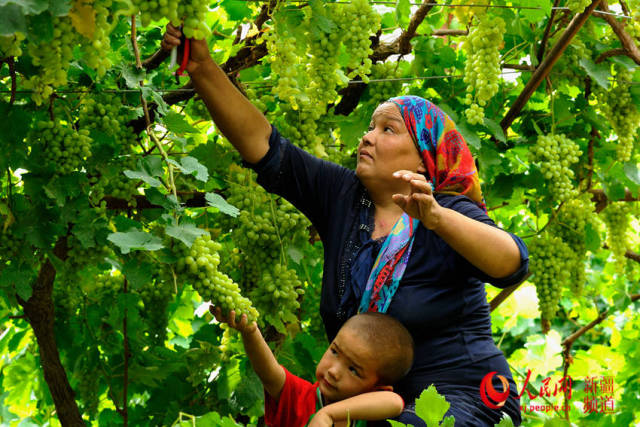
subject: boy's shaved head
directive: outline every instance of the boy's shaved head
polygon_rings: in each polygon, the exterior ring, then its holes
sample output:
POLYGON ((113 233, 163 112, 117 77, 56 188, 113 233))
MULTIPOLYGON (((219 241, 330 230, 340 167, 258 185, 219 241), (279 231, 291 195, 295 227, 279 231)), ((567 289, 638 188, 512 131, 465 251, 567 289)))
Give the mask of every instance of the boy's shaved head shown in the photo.
POLYGON ((414 342, 409 332, 397 319, 385 314, 374 312, 367 312, 354 315, 342 326, 352 330, 367 343, 377 356, 380 362, 378 373, 380 385, 392 385, 406 375, 413 363, 414 351, 414 342))

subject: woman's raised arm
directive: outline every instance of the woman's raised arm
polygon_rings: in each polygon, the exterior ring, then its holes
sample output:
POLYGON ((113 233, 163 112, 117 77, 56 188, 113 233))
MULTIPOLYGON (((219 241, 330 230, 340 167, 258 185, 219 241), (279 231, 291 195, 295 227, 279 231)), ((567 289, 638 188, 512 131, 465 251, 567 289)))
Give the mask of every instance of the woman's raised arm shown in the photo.
MULTIPOLYGON (((216 125, 238 151, 244 160, 250 163, 257 163, 268 151, 271 126, 264 116, 231 82, 222 70, 213 60, 210 54, 208 46, 204 40, 195 40, 191 39, 190 56, 186 69, 189 73, 197 93, 202 98, 216 125)), ((180 45, 181 31, 169 23, 162 42, 162 48, 168 50, 180 45)))

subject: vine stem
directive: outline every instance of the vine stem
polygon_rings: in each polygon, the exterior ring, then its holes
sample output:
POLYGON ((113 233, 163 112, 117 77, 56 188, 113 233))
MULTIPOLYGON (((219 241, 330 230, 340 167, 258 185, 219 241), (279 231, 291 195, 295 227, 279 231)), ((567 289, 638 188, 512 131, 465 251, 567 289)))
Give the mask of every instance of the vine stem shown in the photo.
MULTIPOLYGON (((123 391, 122 414, 124 427, 128 427, 128 379, 129 357, 128 324, 127 326, 128 318, 128 310, 125 302, 123 320, 123 338, 124 364, 123 391)), ((125 296, 128 292, 128 282, 125 276, 123 284, 123 292, 125 296)))
MULTIPOLYGON (((173 170, 173 166, 169 161, 169 157, 152 129, 149 111, 147 103, 141 90, 140 95, 141 103, 143 108, 146 125, 146 131, 147 133, 158 149, 168 166, 169 176, 169 186, 177 202, 177 191, 175 186, 173 170)), ((131 18, 131 40, 136 62, 136 67, 139 71, 143 69, 142 63, 140 58, 140 54, 137 42, 136 27, 136 18, 134 14, 131 18)), ((141 89, 143 84, 143 81, 139 82, 141 89)))

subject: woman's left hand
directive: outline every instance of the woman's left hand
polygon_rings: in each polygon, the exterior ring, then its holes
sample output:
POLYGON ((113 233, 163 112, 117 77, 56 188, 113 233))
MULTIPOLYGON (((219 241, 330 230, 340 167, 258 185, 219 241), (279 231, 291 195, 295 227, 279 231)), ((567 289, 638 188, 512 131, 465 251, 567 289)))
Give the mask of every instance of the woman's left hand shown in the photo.
POLYGON ((408 215, 421 221, 426 228, 433 230, 437 228, 441 219, 443 209, 434 198, 431 186, 423 174, 418 173, 407 170, 401 170, 394 172, 393 176, 410 184, 410 192, 408 195, 402 194, 394 194, 392 197, 394 202, 405 211, 408 215))

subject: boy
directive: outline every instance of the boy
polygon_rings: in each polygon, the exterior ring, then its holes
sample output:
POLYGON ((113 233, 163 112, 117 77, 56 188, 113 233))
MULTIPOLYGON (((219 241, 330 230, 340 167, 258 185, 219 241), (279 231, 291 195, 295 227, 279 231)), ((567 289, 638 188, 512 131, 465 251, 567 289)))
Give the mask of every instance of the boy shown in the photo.
POLYGON ((413 361, 413 341, 409 333, 399 321, 387 315, 371 312, 355 315, 344 324, 318 364, 316 370, 317 383, 313 384, 293 375, 278 363, 254 321, 249 325, 245 314, 237 323, 234 310, 226 317, 222 315, 220 308, 211 307, 211 311, 218 321, 225 322, 241 333, 245 350, 255 371, 262 381, 265 391, 265 423, 271 427, 336 426, 345 425, 348 417, 352 420, 382 420, 399 415, 405 406, 402 398, 392 391, 391 385, 403 377, 410 368, 413 361))

